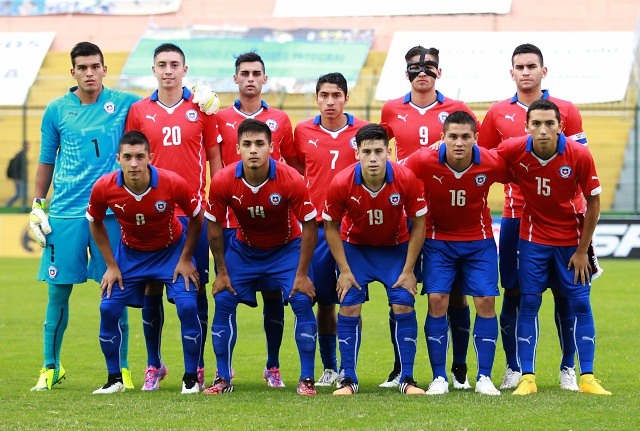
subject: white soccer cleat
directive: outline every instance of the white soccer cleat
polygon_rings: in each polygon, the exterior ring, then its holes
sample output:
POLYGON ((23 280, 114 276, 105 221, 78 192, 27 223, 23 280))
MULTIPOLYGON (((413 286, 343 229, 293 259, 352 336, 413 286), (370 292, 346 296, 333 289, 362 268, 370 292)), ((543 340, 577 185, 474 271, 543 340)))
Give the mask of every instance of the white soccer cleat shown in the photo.
POLYGON ((107 382, 105 385, 98 389, 93 391, 93 394, 112 394, 125 391, 125 388, 122 382, 107 382))
POLYGON ((574 368, 567 367, 563 367, 559 374, 560 385, 561 389, 565 390, 574 391, 578 391, 579 389, 577 382, 577 378, 574 368))
POLYGON ((338 381, 339 377, 339 374, 335 371, 331 369, 325 369, 323 374, 320 378, 315 384, 316 386, 325 387, 331 386, 338 381))
POLYGON ((196 394, 200 393, 200 388, 198 382, 191 382, 191 387, 189 388, 188 389, 187 384, 184 380, 182 383, 182 387, 181 394, 196 394))
POLYGON ((511 368, 507 366, 505 374, 503 378, 502 384, 500 385, 500 389, 507 389, 516 388, 519 384, 522 374, 520 371, 515 371, 511 369, 511 368))
POLYGON ((468 378, 465 377, 465 381, 461 384, 455 377, 453 378, 452 379, 452 385, 454 389, 459 390, 464 390, 471 389, 471 386, 469 382, 468 378))
POLYGON ((424 393, 427 395, 443 395, 449 392, 449 386, 447 381, 443 376, 439 376, 429 385, 428 390, 424 393))
POLYGON ((501 395, 500 390, 496 389, 489 376, 480 375, 480 377, 477 382, 475 388, 475 392, 484 395, 497 396, 501 395))
POLYGON ((400 384, 400 371, 396 374, 392 373, 387 380, 380 384, 379 383, 379 387, 390 388, 394 388, 399 386, 400 384))

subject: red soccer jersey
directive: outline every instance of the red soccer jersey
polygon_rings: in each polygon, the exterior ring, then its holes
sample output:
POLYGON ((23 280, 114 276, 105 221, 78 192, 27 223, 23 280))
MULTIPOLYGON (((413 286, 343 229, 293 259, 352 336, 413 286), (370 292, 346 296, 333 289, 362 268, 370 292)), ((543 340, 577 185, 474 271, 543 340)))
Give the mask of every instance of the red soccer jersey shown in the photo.
MULTIPOLYGON (((495 148, 503 141, 512 138, 526 135, 526 114, 529 107, 518 101, 517 94, 511 98, 493 104, 489 109, 482 123, 477 144, 488 149, 495 148)), ((563 132, 571 139, 586 145, 587 140, 582 127, 582 118, 576 106, 569 102, 549 96, 548 90, 544 90, 542 98, 553 102, 558 106, 564 126, 563 132)), ((504 185, 505 197, 503 212, 503 217, 512 218, 517 218, 521 217, 524 201, 517 185, 513 183, 504 185)), ((576 200, 578 205, 582 198, 576 200)))
POLYGON ((133 249, 145 251, 153 251, 162 249, 176 242, 182 234, 183 228, 176 215, 175 207, 180 208, 186 214, 193 216, 197 215, 201 209, 200 200, 198 196, 182 177, 171 171, 154 167, 150 165, 151 181, 149 189, 144 194, 136 195, 125 186, 121 170, 114 171, 101 177, 95 184, 92 190, 86 217, 91 221, 103 221, 108 207, 113 211, 121 227, 122 242, 133 249))
POLYGON ((364 185, 360 163, 355 164, 337 174, 329 186, 322 216, 324 220, 341 222, 340 233, 342 240, 350 243, 371 246, 389 246, 407 242, 409 238, 406 217, 412 218, 424 215, 427 211, 423 190, 415 176, 409 169, 392 162, 387 161, 385 183, 379 191, 373 192, 364 185))
MULTIPOLYGON (((203 203, 205 198, 206 175, 207 167, 205 149, 217 145, 216 117, 204 114, 200 111, 197 105, 191 102, 191 93, 187 88, 183 88, 183 97, 180 102, 172 107, 166 107, 159 102, 157 90, 150 96, 132 105, 129 112, 126 123, 126 130, 138 130, 145 134, 150 143, 154 166, 174 171, 184 178, 191 187, 193 192, 197 192, 203 203)), ((177 208, 177 216, 183 216, 182 210, 177 208)))
POLYGON ((306 221, 315 219, 316 211, 310 199, 303 179, 295 169, 283 163, 270 159, 269 174, 268 179, 262 184, 256 187, 249 185, 243 178, 243 163, 239 162, 230 165, 217 172, 213 177, 208 200, 208 209, 205 215, 209 220, 223 223, 227 213, 227 208, 231 208, 238 222, 237 238, 252 247, 260 249, 272 249, 283 245, 302 235, 298 221, 306 221))
POLYGON ((441 145, 439 152, 424 148, 408 157, 404 163, 423 182, 428 209, 426 238, 448 241, 472 241, 493 238, 492 221, 487 201, 487 196, 491 185, 495 182, 506 182, 511 180, 505 161, 490 151, 476 146, 473 147, 473 162, 464 172, 458 172, 446 165, 446 145, 441 145))
POLYGON ((369 122, 358 119, 347 113, 347 126, 337 131, 329 131, 322 126, 320 114, 313 119, 301 122, 296 125, 294 137, 294 144, 298 159, 304 163, 308 189, 313 203, 318 210, 317 221, 322 221, 321 209, 324 208, 324 203, 328 186, 336 174, 353 164, 357 160, 355 135, 360 128, 369 122))
MULTIPOLYGON (((441 140, 441 134, 443 130, 443 123, 450 113, 457 111, 466 111, 475 119, 475 114, 463 102, 447 98, 436 90, 437 97, 436 101, 427 107, 419 107, 411 102, 411 93, 407 93, 404 97, 387 101, 382 107, 381 116, 381 125, 385 127, 390 139, 395 137, 397 160, 401 161, 424 146, 428 146, 441 140)), ((476 120, 478 129, 481 124, 476 120)))
POLYGON ((559 135, 557 153, 548 160, 542 161, 533 152, 533 144, 530 136, 509 139, 500 144, 496 152, 507 161, 525 199, 520 227, 520 238, 536 243, 554 246, 576 246, 579 242, 583 219, 580 209, 576 207, 574 199, 579 187, 587 195, 594 196, 600 194, 601 188, 592 155, 587 148, 579 143, 566 138, 563 133, 559 135))

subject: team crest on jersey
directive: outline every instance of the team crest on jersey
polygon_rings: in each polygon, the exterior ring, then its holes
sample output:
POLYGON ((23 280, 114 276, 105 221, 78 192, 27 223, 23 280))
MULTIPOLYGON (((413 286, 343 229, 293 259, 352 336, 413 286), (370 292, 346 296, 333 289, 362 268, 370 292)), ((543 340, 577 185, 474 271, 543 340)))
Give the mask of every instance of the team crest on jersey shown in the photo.
POLYGON ((271 119, 269 119, 264 123, 268 125, 269 129, 273 132, 275 132, 278 128, 278 124, 275 120, 271 119))
POLYGON ((270 201, 272 205, 276 206, 280 204, 282 200, 282 199, 281 195, 277 193, 274 193, 269 196, 269 201, 270 201))
POLYGON ((441 123, 445 123, 444 122, 449 115, 449 113, 445 111, 443 111, 438 114, 438 119, 441 123))
POLYGON ((355 150, 356 148, 357 150, 357 143, 355 137, 356 136, 352 137, 349 143, 350 147, 355 150))
POLYGON ((113 102, 109 101, 104 104, 103 108, 106 113, 111 114, 115 112, 115 105, 113 102))
POLYGON ((54 279, 56 278, 58 274, 58 270, 56 266, 52 265, 51 264, 48 268, 48 274, 50 278, 54 279))
POLYGON ((486 182, 487 178, 485 174, 480 174, 475 177, 475 182, 477 186, 483 186, 486 182))
POLYGON ((167 205, 166 201, 158 201, 155 203, 155 207, 158 212, 163 212, 167 209, 167 205))
POLYGON ((562 178, 569 178, 572 174, 572 169, 570 166, 564 165, 559 168, 559 173, 562 178))
POLYGON ((399 193, 394 193, 389 196, 389 200, 391 204, 391 205, 396 206, 400 203, 401 199, 401 197, 399 193))
POLYGON ((198 117, 198 113, 197 111, 193 109, 189 109, 186 113, 185 116, 188 121, 193 122, 197 121, 198 117))

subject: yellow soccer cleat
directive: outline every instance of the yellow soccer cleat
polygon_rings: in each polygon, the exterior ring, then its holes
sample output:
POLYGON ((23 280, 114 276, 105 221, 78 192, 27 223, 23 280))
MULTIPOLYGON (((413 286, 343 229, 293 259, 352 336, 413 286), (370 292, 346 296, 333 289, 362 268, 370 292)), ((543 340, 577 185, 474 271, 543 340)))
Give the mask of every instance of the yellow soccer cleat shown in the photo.
POLYGON ((519 383, 516 389, 511 395, 528 395, 533 394, 537 392, 537 386, 535 380, 535 374, 524 374, 521 378, 519 383))
POLYGON ((579 392, 584 393, 598 395, 613 395, 610 391, 605 390, 600 384, 593 374, 585 374, 580 376, 579 392))
POLYGON ((53 385, 61 383, 62 380, 66 378, 66 370, 61 366, 58 368, 44 368, 40 370, 40 376, 36 385, 30 389, 32 391, 43 391, 50 390, 53 385))
POLYGON ((134 385, 132 381, 131 374, 130 370, 127 368, 122 368, 121 371, 124 388, 129 389, 134 389, 134 385))

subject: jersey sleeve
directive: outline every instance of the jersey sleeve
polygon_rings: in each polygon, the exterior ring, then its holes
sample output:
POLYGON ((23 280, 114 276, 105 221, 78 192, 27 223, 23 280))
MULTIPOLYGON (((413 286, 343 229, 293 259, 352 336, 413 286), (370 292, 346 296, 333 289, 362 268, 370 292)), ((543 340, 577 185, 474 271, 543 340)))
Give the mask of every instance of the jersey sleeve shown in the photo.
POLYGON ((390 141, 394 136, 393 129, 389 126, 390 121, 390 117, 393 113, 392 114, 392 109, 390 106, 390 101, 387 101, 383 106, 381 112, 381 117, 380 124, 386 129, 387 134, 390 141))
POLYGON ((494 110, 490 107, 486 115, 483 120, 481 125, 479 129, 478 146, 483 147, 489 149, 497 147, 500 142, 500 137, 497 130, 495 122, 494 114, 494 110))
POLYGON ((298 122, 294 131, 293 136, 293 146, 294 156, 297 157, 300 162, 305 163, 305 155, 301 150, 301 146, 300 142, 301 138, 301 133, 303 126, 298 122))
POLYGON ((227 211, 227 204, 224 191, 226 187, 223 173, 228 172, 225 168, 215 173, 211 181, 209 193, 207 201, 207 209, 204 216, 209 220, 222 223, 225 219, 227 211))
POLYGON ((187 216, 194 217, 200 213, 201 209, 200 199, 197 194, 192 192, 187 182, 181 177, 177 175, 171 175, 176 203, 183 211, 187 216))
POLYGON ((300 177, 293 168, 289 168, 292 172, 289 173, 290 177, 290 188, 289 197, 294 214, 299 221, 307 221, 315 219, 317 214, 317 211, 310 198, 305 182, 301 176, 300 177))
POLYGON ((292 124, 288 116, 283 114, 283 121, 281 126, 283 129, 282 134, 283 138, 280 144, 280 153, 283 158, 297 157, 297 153, 298 154, 294 145, 292 124))
POLYGON ((577 107, 572 104, 568 105, 566 124, 564 124, 564 130, 563 132, 567 138, 569 138, 584 145, 588 144, 586 136, 583 129, 582 121, 582 117, 577 107))
POLYGON ((55 164, 56 159, 60 143, 60 134, 57 125, 57 110, 54 103, 47 106, 44 113, 41 125, 41 141, 39 162, 46 164, 55 164))
POLYGON ((141 117, 138 113, 137 104, 138 103, 134 103, 129 109, 125 124, 125 132, 136 130, 140 130, 141 129, 139 121, 141 117))
POLYGON ((112 177, 109 173, 99 179, 94 185, 91 192, 89 202, 86 213, 86 218, 90 221, 102 222, 104 220, 107 209, 107 201, 104 192, 108 182, 106 177, 112 177))
POLYGON ((324 208, 322 216, 324 220, 337 222, 341 221, 346 211, 346 201, 344 198, 345 191, 347 188, 342 181, 342 175, 336 175, 331 182, 327 191, 324 208))
POLYGON ((407 168, 404 173, 406 183, 408 184, 407 197, 404 206, 407 217, 412 218, 423 216, 427 213, 427 207, 422 182, 417 180, 417 178, 413 172, 407 168))
POLYGON ((588 196, 594 196, 599 195, 602 191, 601 185, 596 170, 594 160, 589 151, 581 151, 577 166, 579 167, 578 176, 578 182, 584 194, 588 196))
POLYGON ((204 121, 203 140, 203 144, 206 149, 212 148, 218 145, 218 137, 217 118, 215 114, 213 115, 205 115, 204 121))

